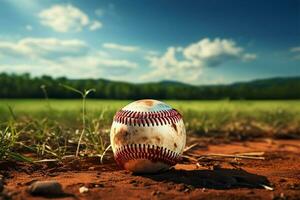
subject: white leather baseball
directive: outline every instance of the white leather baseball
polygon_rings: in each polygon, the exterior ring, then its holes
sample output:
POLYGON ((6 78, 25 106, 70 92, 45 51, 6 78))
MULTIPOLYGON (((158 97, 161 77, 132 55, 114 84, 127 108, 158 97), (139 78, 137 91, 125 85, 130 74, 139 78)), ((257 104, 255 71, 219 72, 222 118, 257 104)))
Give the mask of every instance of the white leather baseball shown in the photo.
POLYGON ((118 111, 114 117, 113 123, 111 128, 110 137, 113 152, 117 164, 123 168, 136 173, 152 173, 169 169, 169 168, 177 163, 181 159, 181 155, 185 146, 186 140, 186 133, 183 121, 179 112, 162 102, 150 99, 146 99, 133 102, 118 111))

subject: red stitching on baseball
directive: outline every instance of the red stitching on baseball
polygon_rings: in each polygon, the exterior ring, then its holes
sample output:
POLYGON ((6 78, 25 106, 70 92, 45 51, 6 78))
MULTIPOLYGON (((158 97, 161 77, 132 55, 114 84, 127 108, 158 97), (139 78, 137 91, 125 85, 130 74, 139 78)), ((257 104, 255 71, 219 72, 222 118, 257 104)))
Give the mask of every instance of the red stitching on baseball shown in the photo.
POLYGON ((137 126, 154 126, 165 125, 175 123, 179 121, 182 118, 180 114, 177 110, 173 109, 171 110, 167 110, 152 112, 143 112, 133 111, 121 110, 117 112, 114 118, 114 121, 119 123, 132 125, 137 126))
POLYGON ((120 167, 124 168, 124 164, 130 160, 143 159, 147 159, 152 161, 153 162, 161 162, 171 166, 175 165, 177 162, 181 160, 181 156, 177 153, 166 148, 153 145, 145 144, 130 144, 118 148, 114 156, 117 163, 120 167))

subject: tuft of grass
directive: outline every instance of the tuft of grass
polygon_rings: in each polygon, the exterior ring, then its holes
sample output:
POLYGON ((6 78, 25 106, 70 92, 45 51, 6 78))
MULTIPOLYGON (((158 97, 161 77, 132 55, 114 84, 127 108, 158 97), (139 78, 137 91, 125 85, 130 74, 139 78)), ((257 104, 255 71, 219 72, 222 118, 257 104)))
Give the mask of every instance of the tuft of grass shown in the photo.
POLYGON ((31 159, 28 158, 19 153, 15 152, 14 149, 15 148, 21 144, 18 142, 19 134, 14 123, 14 121, 10 121, 4 129, 5 130, 0 130, 0 160, 10 160, 10 159, 18 161, 22 161, 31 162, 31 159))
POLYGON ((47 117, 41 120, 36 120, 34 119, 28 120, 26 129, 24 131, 24 136, 21 140, 26 141, 26 147, 36 154, 37 159, 44 158, 56 158, 60 160, 67 154, 70 154, 72 151, 72 145, 70 141, 72 137, 71 131, 65 127, 64 127, 57 122, 49 120, 47 117))
POLYGON ((77 89, 67 85, 61 84, 60 85, 69 90, 77 93, 81 95, 82 99, 82 129, 78 142, 75 156, 78 157, 79 152, 82 139, 82 138, 86 131, 86 99, 89 93, 97 91, 94 89, 90 89, 82 91, 78 90, 77 89))

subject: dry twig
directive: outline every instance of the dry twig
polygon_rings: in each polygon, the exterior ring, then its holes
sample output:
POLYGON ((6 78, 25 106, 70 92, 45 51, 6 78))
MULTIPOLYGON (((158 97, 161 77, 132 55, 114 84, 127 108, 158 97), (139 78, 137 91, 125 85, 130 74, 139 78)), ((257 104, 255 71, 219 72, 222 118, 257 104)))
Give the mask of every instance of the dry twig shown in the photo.
POLYGON ((199 145, 197 144, 199 143, 195 143, 191 145, 186 147, 183 151, 184 152, 186 152, 199 145))

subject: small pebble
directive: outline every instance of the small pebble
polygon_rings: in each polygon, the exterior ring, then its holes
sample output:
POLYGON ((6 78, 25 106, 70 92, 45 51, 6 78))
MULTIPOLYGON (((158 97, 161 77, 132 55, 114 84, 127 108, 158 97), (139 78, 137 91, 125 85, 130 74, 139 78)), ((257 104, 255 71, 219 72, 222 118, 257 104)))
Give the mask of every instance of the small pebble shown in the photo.
POLYGON ((184 193, 191 191, 189 190, 191 189, 187 188, 182 192, 186 192, 184 193))
POLYGON ((37 181, 33 183, 28 187, 28 191, 31 195, 42 196, 47 197, 64 195, 61 184, 56 181, 37 181))
POLYGON ((89 191, 89 189, 87 187, 83 186, 79 188, 79 192, 81 193, 85 193, 89 191))
POLYGON ((156 196, 161 194, 161 192, 159 191, 154 191, 150 194, 153 196, 156 196))
POLYGON ((288 189, 296 190, 300 190, 300 184, 292 183, 293 184, 289 184, 287 185, 288 189))

